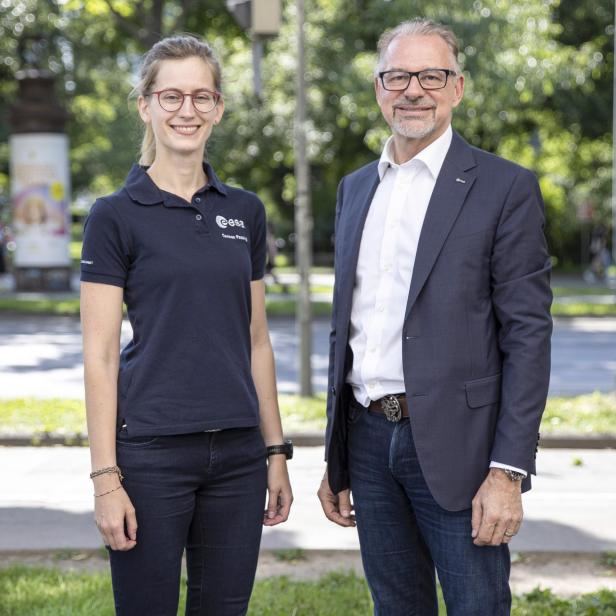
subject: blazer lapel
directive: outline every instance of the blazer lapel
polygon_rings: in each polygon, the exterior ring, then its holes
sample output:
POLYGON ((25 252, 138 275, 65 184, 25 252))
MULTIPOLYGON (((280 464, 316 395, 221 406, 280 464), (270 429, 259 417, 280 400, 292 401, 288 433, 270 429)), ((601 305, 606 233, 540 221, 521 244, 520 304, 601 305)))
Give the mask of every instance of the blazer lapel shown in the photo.
POLYGON ((421 232, 407 302, 405 317, 405 322, 431 271, 445 241, 454 223, 475 180, 475 176, 470 172, 476 165, 470 146, 454 131, 452 142, 438 177, 430 200, 421 232))
POLYGON ((340 267, 335 269, 339 272, 339 299, 338 314, 350 316, 354 284, 360 245, 365 221, 371 203, 379 183, 378 169, 378 161, 366 167, 365 175, 349 186, 339 224, 343 229, 341 235, 336 241, 341 241, 340 267))

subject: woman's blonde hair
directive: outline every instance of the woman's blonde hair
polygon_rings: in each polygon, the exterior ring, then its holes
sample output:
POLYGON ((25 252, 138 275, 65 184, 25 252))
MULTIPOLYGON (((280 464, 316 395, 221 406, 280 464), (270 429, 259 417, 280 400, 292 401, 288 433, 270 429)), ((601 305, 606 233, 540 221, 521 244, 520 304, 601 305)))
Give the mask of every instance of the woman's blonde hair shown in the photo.
MULTIPOLYGON (((192 35, 184 34, 165 38, 156 43, 144 56, 140 68, 139 80, 131 93, 131 96, 148 96, 156 79, 160 63, 165 60, 178 60, 193 57, 201 58, 211 69, 214 79, 215 89, 220 92, 222 78, 220 64, 209 44, 192 35)), ((148 166, 152 164, 155 158, 156 150, 155 138, 151 125, 146 124, 142 141, 139 164, 148 166)))

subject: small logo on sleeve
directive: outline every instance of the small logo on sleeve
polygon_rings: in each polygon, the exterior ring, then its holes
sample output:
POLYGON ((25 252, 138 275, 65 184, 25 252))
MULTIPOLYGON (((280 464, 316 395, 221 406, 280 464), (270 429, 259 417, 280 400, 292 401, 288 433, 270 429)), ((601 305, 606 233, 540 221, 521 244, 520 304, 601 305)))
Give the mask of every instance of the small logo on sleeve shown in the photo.
POLYGON ((91 260, 86 260, 82 259, 81 262, 81 264, 93 265, 94 262, 91 260))
POLYGON ((215 218, 217 224, 220 228, 225 229, 229 227, 237 227, 245 229, 245 225, 243 220, 235 219, 230 218, 228 219, 220 215, 215 218))

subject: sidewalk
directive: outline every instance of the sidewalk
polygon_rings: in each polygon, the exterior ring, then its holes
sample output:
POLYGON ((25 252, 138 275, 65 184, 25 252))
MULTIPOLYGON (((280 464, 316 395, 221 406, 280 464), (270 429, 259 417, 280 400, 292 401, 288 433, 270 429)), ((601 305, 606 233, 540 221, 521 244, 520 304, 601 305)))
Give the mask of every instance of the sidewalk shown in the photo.
MULTIPOLYGON (((0 552, 29 550, 72 549, 95 549, 101 546, 101 541, 93 522, 93 502, 88 474, 90 469, 88 449, 76 447, 0 448, 0 483, 3 487, 0 498, 0 552)), ((511 543, 512 550, 523 552, 589 552, 616 551, 616 483, 613 479, 616 466, 616 450, 547 450, 541 449, 538 458, 538 477, 533 478, 534 489, 524 496, 525 520, 520 533, 511 543), (580 466, 573 466, 577 457, 583 462, 580 466)), ((295 499, 290 520, 281 526, 265 529, 262 546, 265 550, 295 548, 307 550, 358 550, 356 529, 342 529, 325 520, 315 495, 324 469, 322 447, 298 448, 289 466, 295 499)))

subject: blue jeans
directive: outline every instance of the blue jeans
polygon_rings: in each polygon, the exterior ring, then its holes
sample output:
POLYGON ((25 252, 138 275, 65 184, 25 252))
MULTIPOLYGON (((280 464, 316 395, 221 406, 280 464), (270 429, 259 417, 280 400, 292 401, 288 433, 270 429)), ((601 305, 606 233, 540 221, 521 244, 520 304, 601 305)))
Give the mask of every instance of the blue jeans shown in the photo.
POLYGON ((135 508, 138 526, 136 547, 126 552, 109 550, 116 612, 118 616, 176 616, 178 607, 182 554, 186 548, 187 574, 187 592, 186 615, 240 616, 246 613, 255 575, 261 536, 267 483, 267 470, 265 445, 258 427, 172 436, 128 438, 121 430, 116 441, 117 461, 125 477, 124 486, 135 508))
POLYGON ((435 567, 442 588, 449 616, 506 616, 510 614, 511 596, 508 582, 510 566, 509 552, 507 545, 478 547, 471 542, 471 509, 453 512, 441 508, 433 498, 423 476, 414 445, 410 421, 407 417, 397 423, 389 422, 383 414, 371 412, 352 399, 349 406, 348 425, 348 447, 350 482, 354 501, 363 565, 377 616, 438 616, 435 576, 435 567))

